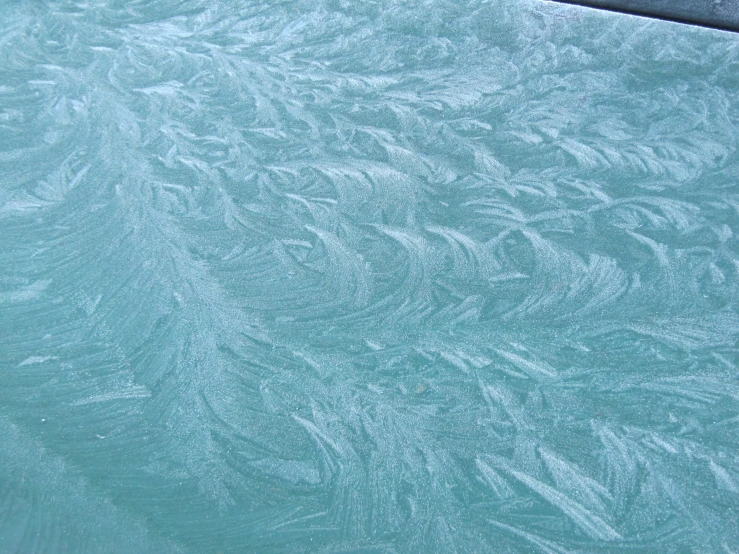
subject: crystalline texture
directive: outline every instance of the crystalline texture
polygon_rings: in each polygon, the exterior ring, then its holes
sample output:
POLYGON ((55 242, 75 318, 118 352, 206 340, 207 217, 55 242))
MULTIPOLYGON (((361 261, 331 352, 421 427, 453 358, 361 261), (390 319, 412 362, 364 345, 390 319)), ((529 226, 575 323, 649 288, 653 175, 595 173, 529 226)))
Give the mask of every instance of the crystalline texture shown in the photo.
POLYGON ((7 2, 0 15, 0 548, 1 552, 735 552, 739 546, 739 352, 739 192, 739 41, 734 35, 532 1, 283 1, 218 3, 204 0, 100 1, 7 2))

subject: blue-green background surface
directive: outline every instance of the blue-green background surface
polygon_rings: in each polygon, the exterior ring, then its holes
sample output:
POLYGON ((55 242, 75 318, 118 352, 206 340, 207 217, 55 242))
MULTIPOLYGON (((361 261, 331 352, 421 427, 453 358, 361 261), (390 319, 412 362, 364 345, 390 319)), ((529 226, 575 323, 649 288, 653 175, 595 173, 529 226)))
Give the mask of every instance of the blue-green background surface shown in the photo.
POLYGON ((735 35, 534 1, 363 1, 18 1, 5 2, 0 13, 0 551, 21 553, 304 552, 739 552, 739 381, 737 372, 739 233, 739 38, 735 35))

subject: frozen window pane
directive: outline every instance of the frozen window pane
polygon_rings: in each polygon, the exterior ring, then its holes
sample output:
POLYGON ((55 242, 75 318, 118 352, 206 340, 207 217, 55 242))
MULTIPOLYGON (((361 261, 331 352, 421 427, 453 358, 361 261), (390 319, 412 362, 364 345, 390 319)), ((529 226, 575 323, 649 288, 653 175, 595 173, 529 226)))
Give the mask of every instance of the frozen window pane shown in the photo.
POLYGON ((739 354, 739 191, 739 35, 536 1, 431 0, 369 1, 48 0, 4 3, 0 19, 0 552, 96 553, 229 552, 735 552, 739 546, 739 354))

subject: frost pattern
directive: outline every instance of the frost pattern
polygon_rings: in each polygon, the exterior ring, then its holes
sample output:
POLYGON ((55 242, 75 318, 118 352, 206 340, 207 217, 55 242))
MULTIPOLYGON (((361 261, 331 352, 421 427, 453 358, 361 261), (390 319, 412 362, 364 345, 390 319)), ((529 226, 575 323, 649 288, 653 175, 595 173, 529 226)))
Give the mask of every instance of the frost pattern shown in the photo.
POLYGON ((0 549, 9 552, 738 552, 739 544, 738 232, 739 228, 739 43, 736 36, 539 2, 417 0, 218 2, 197 0, 7 2, 0 17, 0 549))

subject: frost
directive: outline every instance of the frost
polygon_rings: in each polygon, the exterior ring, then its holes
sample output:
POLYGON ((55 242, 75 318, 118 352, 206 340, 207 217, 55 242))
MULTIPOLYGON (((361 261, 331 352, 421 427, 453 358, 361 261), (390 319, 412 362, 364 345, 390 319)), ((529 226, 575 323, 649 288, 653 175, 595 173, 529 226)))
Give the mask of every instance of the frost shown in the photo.
POLYGON ((737 550, 739 535, 732 515, 739 507, 739 268, 738 43, 734 35, 606 14, 536 0, 274 1, 265 2, 53 0, 6 3, 0 13, 0 513, 0 552, 714 552, 737 550))
POLYGON ((19 363, 17 367, 21 367, 36 364, 40 364, 50 360, 54 360, 58 358, 55 356, 31 356, 19 363))

